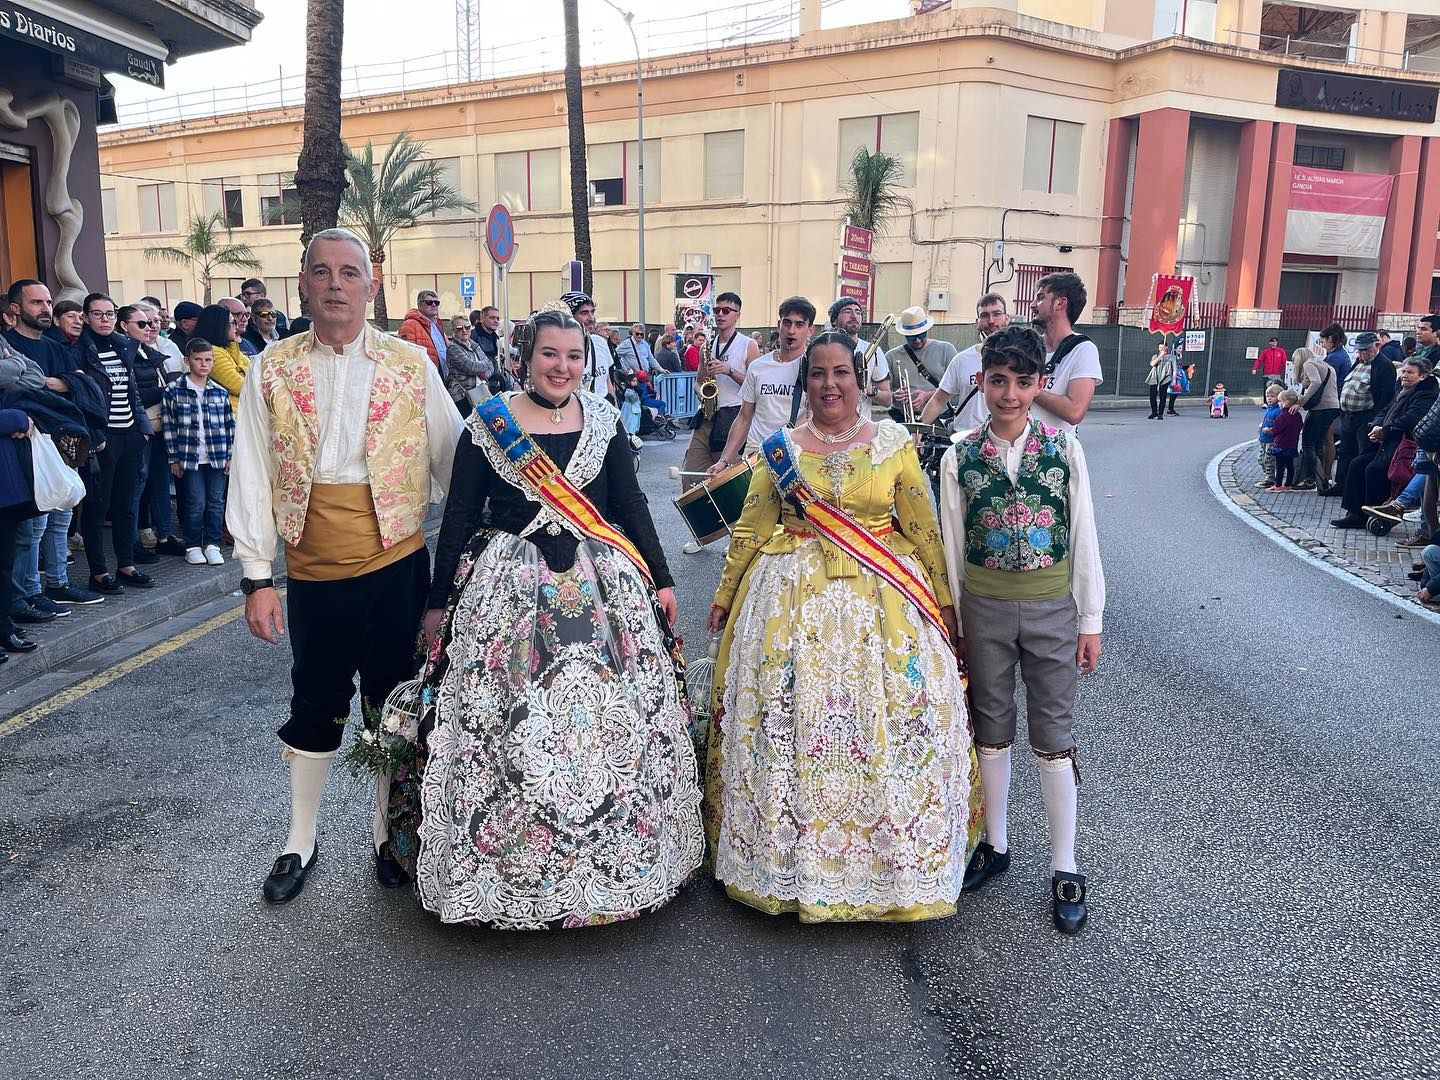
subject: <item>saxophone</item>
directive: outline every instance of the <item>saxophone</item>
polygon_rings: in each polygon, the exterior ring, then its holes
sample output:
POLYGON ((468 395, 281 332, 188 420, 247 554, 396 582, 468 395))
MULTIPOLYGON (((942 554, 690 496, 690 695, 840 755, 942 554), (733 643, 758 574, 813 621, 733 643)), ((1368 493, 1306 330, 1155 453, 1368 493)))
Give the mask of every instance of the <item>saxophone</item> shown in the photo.
POLYGON ((696 378, 696 391, 700 399, 702 414, 707 420, 714 417, 718 404, 719 390, 715 377, 708 369, 713 356, 713 343, 715 332, 714 317, 707 313, 706 317, 698 322, 692 329, 703 329, 705 333, 705 344, 701 352, 700 362, 696 378))

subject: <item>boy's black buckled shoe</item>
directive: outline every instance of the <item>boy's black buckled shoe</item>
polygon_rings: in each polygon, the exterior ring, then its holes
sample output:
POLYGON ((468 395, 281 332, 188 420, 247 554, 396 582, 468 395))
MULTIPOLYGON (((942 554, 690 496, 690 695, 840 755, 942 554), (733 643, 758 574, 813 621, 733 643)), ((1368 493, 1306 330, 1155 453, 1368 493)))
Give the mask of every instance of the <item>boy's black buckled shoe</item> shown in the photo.
POLYGON ((1053 917, 1056 928, 1063 933, 1073 934, 1082 929, 1088 919, 1088 906, 1086 900, 1086 878, 1080 874, 1056 871, 1052 876, 1051 891, 1053 906, 1053 917))
POLYGON ((962 886, 962 892, 971 892, 977 890, 993 877, 1009 869, 1011 862, 1010 852, 997 853, 987 841, 980 841, 967 864, 962 886))
POLYGON ((318 856, 318 841, 307 864, 303 863, 299 854, 290 852, 282 854, 276 861, 264 883, 262 891, 265 900, 272 904, 283 904, 298 896, 303 889, 309 871, 314 865, 318 856))

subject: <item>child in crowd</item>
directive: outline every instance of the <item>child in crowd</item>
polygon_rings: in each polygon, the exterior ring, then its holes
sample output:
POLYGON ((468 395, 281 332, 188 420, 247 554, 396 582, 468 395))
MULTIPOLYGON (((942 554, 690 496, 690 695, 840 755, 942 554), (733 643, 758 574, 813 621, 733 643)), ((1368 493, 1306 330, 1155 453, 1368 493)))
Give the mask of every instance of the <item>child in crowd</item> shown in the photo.
POLYGON ((205 339, 190 337, 185 347, 187 375, 167 386, 161 399, 171 471, 179 489, 187 564, 220 566, 225 562, 219 548, 224 524, 225 498, 235 437, 235 419, 228 392, 208 377, 214 364, 213 345, 205 339))
POLYGON ((1279 413, 1271 422, 1273 442, 1270 448, 1275 460, 1276 479, 1274 484, 1266 490, 1273 492, 1291 491, 1295 480, 1295 469, 1303 421, 1299 413, 1290 413, 1290 407, 1299 403, 1299 396, 1294 390, 1286 389, 1279 393, 1279 413))
POLYGON ((1210 398, 1211 418, 1228 418, 1228 403, 1226 389, 1224 383, 1217 383, 1212 390, 1210 398))
POLYGON ((1041 424, 1029 411, 1043 381, 1044 345, 1031 328, 1014 324, 987 337, 981 352, 981 380, 990 418, 945 452, 940 481, 942 531, 950 579, 959 596, 960 653, 970 664, 973 725, 984 797, 987 835, 968 864, 962 889, 972 891, 1009 867, 1007 813, 1012 747, 1016 734, 1015 678, 1017 662, 1026 689, 1028 738, 1038 764, 1050 834, 1052 918, 1058 930, 1075 934, 1087 921, 1086 878, 1077 872, 1075 853, 1078 776, 1073 716, 1079 673, 1093 673, 1099 660, 1105 589, 1084 454, 1076 436, 1041 424))
POLYGON ((1275 486, 1276 480, 1276 460, 1273 452, 1274 436, 1273 424, 1280 412, 1279 397, 1282 388, 1280 384, 1272 382, 1266 387, 1264 396, 1265 406, 1258 432, 1259 454, 1263 477, 1260 488, 1265 491, 1275 486))

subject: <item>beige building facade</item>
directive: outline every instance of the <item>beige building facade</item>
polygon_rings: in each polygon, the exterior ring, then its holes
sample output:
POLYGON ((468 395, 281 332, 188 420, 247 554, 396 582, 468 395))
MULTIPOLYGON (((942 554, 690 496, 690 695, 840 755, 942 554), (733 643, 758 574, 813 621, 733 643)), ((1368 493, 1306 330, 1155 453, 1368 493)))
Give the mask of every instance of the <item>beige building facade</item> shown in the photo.
MULTIPOLYGON (((645 63, 645 273, 637 271, 637 164, 634 65, 587 69, 585 87, 595 291, 603 318, 636 320, 643 286, 647 320, 664 323, 683 254, 708 253, 720 287, 743 295, 747 324, 764 324, 785 295, 833 300, 846 164, 859 145, 900 157, 908 206, 876 243, 873 317, 928 303, 943 322, 969 321, 975 298, 989 287, 1023 302, 1048 268, 1072 268, 1090 282, 1095 305, 1122 319, 1139 307, 1153 272, 1193 274, 1199 300, 1224 307, 1231 322, 1277 318, 1287 303, 1369 306, 1375 316, 1428 310, 1440 219, 1440 128, 1432 107, 1440 79, 1440 27, 1423 0, 1386 0, 1377 11, 1241 0, 996 0, 983 6, 952 3, 906 19, 819 31, 817 5, 807 4, 798 39, 732 50, 656 58, 645 63), (1399 177, 1384 250, 1375 258, 1294 257, 1282 247, 1290 167, 1298 163, 1399 177), (1345 111, 1280 102, 1289 71, 1303 71, 1386 98, 1345 111)), ((198 282, 182 267, 147 258, 148 247, 175 243, 190 216, 221 209, 261 261, 272 299, 294 313, 299 225, 266 224, 301 145, 303 116, 297 107, 102 133, 100 155, 110 291, 119 297, 199 298, 198 282)), ((563 75, 553 73, 345 101, 344 136, 356 148, 373 139, 378 154, 402 130, 422 141, 463 194, 484 208, 501 201, 513 210, 519 249, 511 274, 511 315, 522 315, 560 291, 560 266, 573 256, 563 75)), ((391 318, 404 313, 421 287, 438 290, 445 313, 461 311, 460 275, 479 275, 477 305, 490 300, 494 275, 483 250, 484 213, 441 215, 397 236, 386 256, 385 281, 391 318)), ((215 295, 239 290, 240 272, 215 295)))

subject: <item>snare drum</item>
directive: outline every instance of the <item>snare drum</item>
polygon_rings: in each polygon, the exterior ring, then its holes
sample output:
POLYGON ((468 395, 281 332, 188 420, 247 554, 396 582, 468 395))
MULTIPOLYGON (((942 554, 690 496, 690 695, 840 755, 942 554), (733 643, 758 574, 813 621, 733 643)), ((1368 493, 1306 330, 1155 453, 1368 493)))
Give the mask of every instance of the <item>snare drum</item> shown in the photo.
POLYGON ((756 456, 741 461, 690 489, 673 501, 698 543, 704 545, 729 535, 734 524, 739 520, 749 488, 753 467, 758 460, 756 456))

